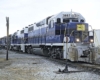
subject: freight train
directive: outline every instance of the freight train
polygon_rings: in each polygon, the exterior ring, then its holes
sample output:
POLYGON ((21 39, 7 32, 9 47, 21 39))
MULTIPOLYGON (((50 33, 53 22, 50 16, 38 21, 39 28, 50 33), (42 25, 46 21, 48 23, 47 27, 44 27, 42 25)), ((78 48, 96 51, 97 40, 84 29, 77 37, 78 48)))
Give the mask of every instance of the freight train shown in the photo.
MULTIPOLYGON (((74 12, 70 11, 72 12, 61 12, 57 14, 47 17, 44 19, 40 21, 33 24, 27 26, 21 30, 17 30, 16 32, 10 35, 10 37, 9 41, 10 47, 8 47, 12 50, 15 50, 29 53, 33 53, 35 48, 41 48, 42 52, 43 50, 43 55, 48 56, 53 58, 64 59, 69 59, 71 61, 81 61, 93 63, 97 60, 99 56, 98 55, 98 49, 94 44, 94 30, 89 31, 89 24, 85 22, 87 21, 85 19, 80 13, 74 12)), ((2 37, 4 38, 0 38, 0 45, 4 47, 4 44, 6 47, 6 37, 2 37)))

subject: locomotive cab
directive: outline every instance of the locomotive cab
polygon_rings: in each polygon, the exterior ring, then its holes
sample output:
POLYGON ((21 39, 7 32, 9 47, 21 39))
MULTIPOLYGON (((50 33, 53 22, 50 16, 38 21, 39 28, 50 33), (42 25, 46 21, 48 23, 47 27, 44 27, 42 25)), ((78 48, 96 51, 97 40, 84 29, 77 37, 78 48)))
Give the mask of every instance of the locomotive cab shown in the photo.
MULTIPOLYGON (((49 30, 50 28, 53 32, 53 28, 55 31, 55 36, 54 38, 56 39, 51 38, 49 38, 53 40, 51 41, 56 43, 57 47, 59 42, 59 46, 60 45, 61 45, 60 43, 62 43, 63 49, 63 59, 68 59, 72 61, 79 61, 92 62, 96 60, 96 48, 93 43, 94 43, 94 34, 93 30, 91 31, 89 31, 89 27, 88 23, 85 22, 85 18, 79 13, 74 12, 70 12, 66 13, 67 12, 62 12, 54 16, 49 19, 49 30), (66 41, 63 40, 67 39, 66 40, 66 41), (64 43, 65 42, 67 43, 64 43)), ((57 51, 57 49, 54 50, 57 51)), ((53 44, 52 42, 52 45, 53 45, 53 44)))

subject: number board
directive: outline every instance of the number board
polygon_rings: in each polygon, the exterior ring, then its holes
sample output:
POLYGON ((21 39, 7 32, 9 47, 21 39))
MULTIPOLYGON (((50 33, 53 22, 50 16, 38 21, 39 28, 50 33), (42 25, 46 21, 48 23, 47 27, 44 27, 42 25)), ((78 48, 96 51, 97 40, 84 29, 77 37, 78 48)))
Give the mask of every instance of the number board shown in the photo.
POLYGON ((63 14, 63 18, 78 18, 79 15, 77 14, 63 14))
POLYGON ((78 24, 77 27, 77 31, 85 31, 85 25, 83 24, 78 24))

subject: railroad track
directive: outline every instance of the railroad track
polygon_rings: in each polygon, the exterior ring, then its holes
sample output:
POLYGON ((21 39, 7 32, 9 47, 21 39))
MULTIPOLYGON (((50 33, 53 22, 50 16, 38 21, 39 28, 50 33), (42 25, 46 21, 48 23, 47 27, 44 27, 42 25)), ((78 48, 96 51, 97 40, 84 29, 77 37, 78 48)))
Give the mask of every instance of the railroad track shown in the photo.
MULTIPOLYGON (((52 61, 58 63, 65 65, 66 65, 67 62, 68 66, 68 67, 79 68, 77 69, 82 69, 82 71, 87 72, 87 71, 91 72, 89 71, 100 74, 100 64, 94 64, 83 62, 72 62, 64 60, 53 59, 51 58, 47 58, 47 59, 52 61)), ((81 72, 81 71, 80 70, 80 72, 81 72)))
MULTIPOLYGON (((44 58, 51 61, 55 62, 59 64, 59 63, 64 65, 65 67, 66 63, 67 63, 69 67, 72 67, 82 69, 82 71, 85 71, 83 72, 88 71, 89 71, 93 72, 98 73, 100 74, 100 64, 94 64, 83 62, 73 62, 66 60, 53 59, 53 58, 42 56, 44 58)), ((36 55, 34 54, 28 54, 31 55, 36 55)), ((21 51, 20 53, 22 53, 21 51)), ((26 54, 27 54, 27 53, 26 52, 26 54)), ((39 54, 39 56, 40 56, 40 55, 39 54)))
MULTIPOLYGON (((89 71, 93 72, 98 73, 100 74, 100 64, 94 64, 83 62, 72 62, 64 60, 54 59, 43 56, 42 57, 44 58, 51 61, 65 65, 67 63, 69 67, 79 68, 80 69, 84 69, 81 71, 85 71, 83 72, 88 71, 89 71)), ((19 52, 15 51, 13 52, 19 53, 19 52)), ((36 55, 34 54, 28 54, 31 55, 36 55)), ((21 53, 23 52, 20 52, 20 54, 21 53)))

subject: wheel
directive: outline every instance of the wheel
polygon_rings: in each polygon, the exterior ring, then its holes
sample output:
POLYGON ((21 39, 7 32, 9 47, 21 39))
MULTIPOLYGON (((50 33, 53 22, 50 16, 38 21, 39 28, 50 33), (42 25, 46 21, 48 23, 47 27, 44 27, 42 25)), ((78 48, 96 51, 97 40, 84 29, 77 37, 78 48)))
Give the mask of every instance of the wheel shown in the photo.
POLYGON ((48 49, 43 49, 43 53, 45 57, 46 56, 49 57, 49 53, 48 55, 49 52, 48 49))
POLYGON ((30 46, 27 50, 28 55, 29 54, 32 54, 32 48, 30 46))
POLYGON ((52 54, 51 56, 54 60, 55 58, 56 60, 57 56, 56 54, 52 54))
POLYGON ((18 50, 20 53, 21 51, 21 47, 19 45, 18 50))
POLYGON ((62 59, 63 55, 62 52, 63 54, 62 50, 58 50, 56 51, 57 57, 57 59, 62 59))
POLYGON ((62 59, 62 51, 58 48, 54 48, 50 50, 51 58, 58 59, 62 59))
POLYGON ((27 48, 27 53, 30 54, 31 54, 31 48, 27 48))

